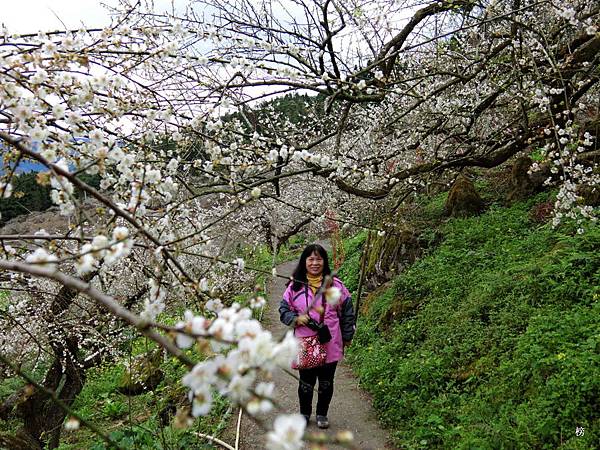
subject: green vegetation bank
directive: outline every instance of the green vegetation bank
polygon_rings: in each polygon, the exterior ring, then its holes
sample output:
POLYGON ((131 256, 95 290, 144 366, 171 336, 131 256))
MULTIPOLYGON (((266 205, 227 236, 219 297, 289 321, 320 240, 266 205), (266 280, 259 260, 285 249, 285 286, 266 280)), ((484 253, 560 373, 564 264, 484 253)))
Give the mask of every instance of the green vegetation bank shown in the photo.
MULTIPOLYGON (((435 236, 439 243, 399 275, 367 296, 361 308, 357 334, 349 353, 348 359, 364 388, 372 394, 375 407, 384 425, 389 428, 399 448, 495 449, 588 449, 600 447, 600 226, 589 226, 583 235, 567 225, 558 230, 536 220, 535 214, 552 196, 543 194, 508 208, 493 204, 482 216, 463 219, 441 220, 445 193, 429 200, 421 211, 421 218, 436 224, 422 230, 421 236, 435 236)), ((362 233, 346 241, 347 258, 340 275, 354 291, 357 287, 360 257, 366 236, 362 233)))

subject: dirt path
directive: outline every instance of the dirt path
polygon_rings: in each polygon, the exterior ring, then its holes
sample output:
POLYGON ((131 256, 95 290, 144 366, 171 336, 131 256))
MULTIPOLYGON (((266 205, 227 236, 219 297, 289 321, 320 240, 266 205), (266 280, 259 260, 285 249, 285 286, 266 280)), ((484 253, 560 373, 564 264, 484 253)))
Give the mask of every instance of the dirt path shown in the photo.
MULTIPOLYGON (((394 449, 391 445, 386 445, 387 433, 380 428, 372 410, 368 396, 358 388, 356 379, 353 375, 348 366, 342 363, 337 369, 335 379, 335 391, 329 412, 330 427, 326 432, 331 435, 343 430, 351 430, 355 437, 355 442, 358 447, 365 450, 394 449)), ((278 307, 283 292, 285 288, 286 280, 278 278, 270 282, 268 289, 268 307, 265 311, 264 326, 273 333, 274 337, 282 337, 288 328, 279 322, 278 307)), ((281 370, 274 374, 274 380, 276 386, 275 397, 283 412, 298 413, 297 381, 281 370)), ((264 449, 265 434, 249 417, 242 416, 240 450, 264 449)), ((224 440, 232 445, 235 440, 235 432, 237 417, 237 411, 232 418, 232 423, 225 433, 224 440)), ((297 261, 293 261, 277 266, 278 273, 285 276, 290 276, 297 261)), ((316 426, 314 413, 308 428, 308 432, 320 431, 316 426)), ((267 418, 267 423, 271 424, 277 413, 272 413, 267 418)), ((328 445, 328 449, 337 449, 342 447, 328 445)), ((315 392, 314 403, 317 396, 315 392)))

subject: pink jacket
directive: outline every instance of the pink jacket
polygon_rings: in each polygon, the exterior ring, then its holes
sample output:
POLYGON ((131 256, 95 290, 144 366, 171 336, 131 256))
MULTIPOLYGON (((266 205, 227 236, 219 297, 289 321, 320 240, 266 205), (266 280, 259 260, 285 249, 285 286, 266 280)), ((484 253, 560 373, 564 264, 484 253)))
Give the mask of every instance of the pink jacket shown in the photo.
MULTIPOLYGON (((313 305, 308 314, 317 322, 321 322, 320 315, 314 308, 325 305, 324 323, 329 327, 332 338, 326 345, 327 357, 326 363, 340 361, 343 357, 343 341, 351 341, 355 331, 354 316, 350 292, 338 278, 334 278, 334 286, 338 287, 341 291, 340 303, 334 307, 326 304, 320 294, 313 306, 314 294, 310 288, 301 288, 299 292, 291 290, 294 283, 290 283, 284 293, 279 309, 281 321, 288 326, 293 324, 296 317, 306 313, 308 306, 313 305)), ((295 328, 295 335, 300 338, 315 335, 318 333, 307 326, 302 325, 295 328)))

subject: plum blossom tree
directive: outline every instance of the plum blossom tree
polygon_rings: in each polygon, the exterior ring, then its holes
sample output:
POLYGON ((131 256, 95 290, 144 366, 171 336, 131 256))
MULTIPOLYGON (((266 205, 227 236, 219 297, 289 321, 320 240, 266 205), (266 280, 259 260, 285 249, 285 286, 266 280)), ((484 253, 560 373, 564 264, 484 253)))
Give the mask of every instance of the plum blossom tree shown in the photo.
MULTIPOLYGON (((57 447, 61 425, 85 381, 85 370, 103 358, 114 357, 125 329, 148 336, 190 369, 181 382, 189 389, 192 416, 208 413, 215 392, 223 393, 255 417, 272 408, 272 386, 259 381, 260 375, 289 365, 296 346, 290 333, 279 342, 253 318, 249 309, 227 301, 248 279, 244 263, 225 251, 227 243, 269 234, 274 245, 310 221, 323 221, 327 209, 338 209, 342 222, 371 226, 365 219, 385 198, 401 198, 467 167, 492 168, 520 154, 534 152, 551 167, 547 182, 559 185, 555 219, 594 220, 598 210, 581 202, 580 187, 598 188, 599 2, 539 0, 324 1, 192 1, 183 15, 154 11, 150 2, 122 0, 110 27, 16 35, 4 28, 0 34, 0 136, 3 152, 0 197, 13 196, 12 179, 20 163, 31 159, 48 169, 38 175, 38 184, 51 187, 52 200, 65 220, 64 227, 35 235, 0 235, 0 283, 9 296, 2 308, 0 365, 5 372, 25 376, 39 360, 49 362, 35 393, 21 392, 1 405, 0 416, 13 414, 17 398, 27 397, 17 409, 24 424, 18 439, 23 448, 57 447), (207 339, 216 355, 201 362, 191 360, 185 349, 207 339), (160 314, 182 304, 188 311, 176 327, 163 324, 160 314), (286 94, 298 94, 295 115, 274 106, 286 94), (99 176, 99 190, 82 181, 81 174, 99 176), (79 189, 90 201, 74 195, 79 189)), ((299 448, 304 430, 293 416, 276 421, 267 443, 272 448, 299 448)))

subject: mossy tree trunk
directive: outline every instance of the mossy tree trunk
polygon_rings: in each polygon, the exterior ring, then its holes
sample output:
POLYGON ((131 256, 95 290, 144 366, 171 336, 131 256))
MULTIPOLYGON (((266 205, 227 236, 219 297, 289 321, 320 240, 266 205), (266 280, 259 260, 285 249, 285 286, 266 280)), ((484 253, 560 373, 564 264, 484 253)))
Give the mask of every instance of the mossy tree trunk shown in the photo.
MULTIPOLYGON (((82 358, 82 351, 78 337, 73 331, 57 323, 56 318, 66 313, 79 293, 74 290, 63 286, 55 296, 45 319, 49 327, 54 327, 53 337, 49 344, 52 350, 53 358, 41 384, 45 388, 55 392, 58 398, 67 405, 71 406, 85 384, 85 372, 91 365, 95 364, 95 360, 84 362, 82 358)), ((23 396, 23 400, 17 403, 13 413, 17 417, 22 420, 23 426, 13 438, 20 442, 22 450, 37 450, 42 448, 53 449, 59 445, 63 422, 67 413, 49 397, 46 393, 39 390, 33 390, 32 394, 23 396)), ((88 282, 92 280, 97 273, 93 273, 84 277, 84 281, 88 282)))

